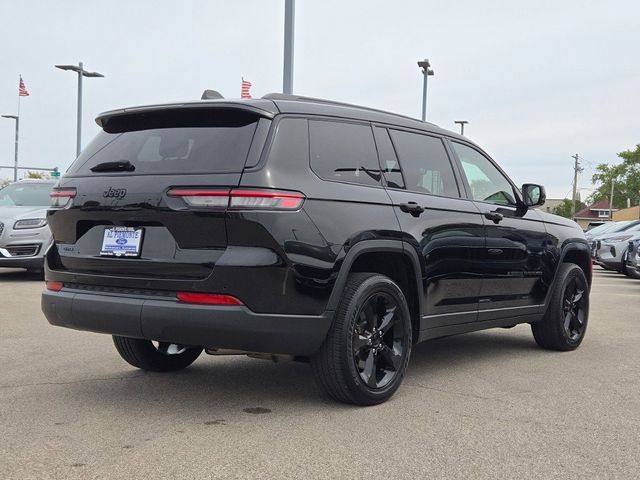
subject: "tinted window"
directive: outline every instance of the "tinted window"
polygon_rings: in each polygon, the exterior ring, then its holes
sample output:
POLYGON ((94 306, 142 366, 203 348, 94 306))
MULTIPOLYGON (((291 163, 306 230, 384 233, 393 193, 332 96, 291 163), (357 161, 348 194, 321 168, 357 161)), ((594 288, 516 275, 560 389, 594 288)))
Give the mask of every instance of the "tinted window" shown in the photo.
POLYGON ((309 125, 309 131, 311 167, 323 179, 371 185, 379 185, 381 177, 375 145, 371 127, 366 125, 338 122, 310 120, 309 125))
POLYGON ((467 146, 455 142, 451 142, 462 164, 463 169, 471 189, 472 197, 474 200, 503 205, 515 205, 515 199, 513 187, 503 174, 482 154, 476 150, 467 146))
POLYGON ((49 206, 50 202, 49 195, 53 187, 53 183, 14 183, 0 189, 0 206, 49 206))
POLYGON ((405 185, 401 169, 387 130, 383 128, 375 127, 374 132, 380 161, 383 171, 383 175, 389 187, 404 189, 405 185))
POLYGON ((442 140, 431 136, 394 130, 390 130, 391 137, 395 146, 404 174, 406 189, 417 192, 442 196, 459 197, 459 192, 453 170, 442 140))
POLYGON ((242 172, 257 123, 256 117, 228 110, 209 110, 200 112, 168 111, 168 112, 131 115, 116 119, 104 126, 104 130, 87 147, 70 168, 68 174, 78 174, 97 175, 89 169, 101 163, 108 162, 129 161, 135 168, 132 174, 178 173, 242 172))

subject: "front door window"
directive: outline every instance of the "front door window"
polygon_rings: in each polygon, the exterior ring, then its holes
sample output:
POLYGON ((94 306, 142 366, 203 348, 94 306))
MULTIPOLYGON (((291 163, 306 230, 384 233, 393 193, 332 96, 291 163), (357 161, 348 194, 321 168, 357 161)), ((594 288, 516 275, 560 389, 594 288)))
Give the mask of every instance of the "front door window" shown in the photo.
POLYGON ((451 142, 461 162, 465 175, 470 186, 473 200, 499 205, 515 206, 516 202, 515 197, 514 190, 511 184, 501 172, 486 157, 476 150, 465 145, 455 142, 451 142))

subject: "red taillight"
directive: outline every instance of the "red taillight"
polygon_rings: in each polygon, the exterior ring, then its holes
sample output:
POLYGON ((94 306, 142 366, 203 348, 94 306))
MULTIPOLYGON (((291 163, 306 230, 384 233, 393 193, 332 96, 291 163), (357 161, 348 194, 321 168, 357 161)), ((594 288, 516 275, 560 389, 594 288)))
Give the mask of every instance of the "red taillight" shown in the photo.
POLYGON ((61 291, 63 287, 63 283, 58 281, 46 281, 45 283, 46 289, 52 291, 57 292, 61 291))
POLYGON ((227 208, 229 200, 229 190, 179 188, 168 190, 167 195, 171 197, 180 197, 188 206, 199 208, 227 208))
POLYGON ((167 195, 171 197, 180 197, 190 206, 195 207, 218 208, 226 208, 240 210, 251 210, 255 209, 268 210, 298 210, 302 205, 306 196, 299 192, 262 189, 235 189, 231 190, 223 189, 174 188, 168 191, 167 195))
POLYGON ((242 305, 242 302, 237 298, 230 295, 216 294, 185 292, 179 292, 175 295, 180 302, 188 303, 212 305, 231 306, 237 306, 242 305))
POLYGON ((62 189, 58 190, 53 190, 50 194, 50 206, 56 208, 62 208, 68 205, 73 198, 75 198, 76 194, 77 193, 75 189, 62 189))
POLYGON ((264 209, 287 210, 296 210, 301 207, 305 197, 302 193, 296 192, 273 190, 241 189, 235 189, 231 191, 229 207, 233 209, 264 209))

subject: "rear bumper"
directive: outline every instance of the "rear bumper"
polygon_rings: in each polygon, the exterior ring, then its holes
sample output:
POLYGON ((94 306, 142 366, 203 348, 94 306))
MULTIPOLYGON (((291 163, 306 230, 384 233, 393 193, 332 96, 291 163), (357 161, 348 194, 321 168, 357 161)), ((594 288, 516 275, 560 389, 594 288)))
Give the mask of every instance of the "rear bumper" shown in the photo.
POLYGON ((48 321, 53 325, 75 329, 115 335, 214 348, 227 348, 255 352, 278 353, 296 355, 311 355, 320 347, 331 325, 332 315, 328 313, 318 316, 258 314, 244 307, 230 307, 186 304, 170 299, 160 299, 113 295, 101 295, 69 290, 58 292, 45 291, 42 295, 42 309, 48 321))
POLYGON ((15 268, 40 269, 44 269, 44 260, 43 256, 27 257, 22 258, 20 257, 4 257, 0 256, 0 267, 15 268))

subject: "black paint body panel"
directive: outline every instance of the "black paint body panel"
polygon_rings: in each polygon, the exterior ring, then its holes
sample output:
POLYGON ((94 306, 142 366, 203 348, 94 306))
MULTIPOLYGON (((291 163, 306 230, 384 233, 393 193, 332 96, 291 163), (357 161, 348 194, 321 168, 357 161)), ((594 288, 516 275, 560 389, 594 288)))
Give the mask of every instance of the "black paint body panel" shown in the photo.
MULTIPOLYGON (((46 292, 42 302, 50 323, 82 329, 177 342, 201 338, 204 345, 225 348, 255 347, 269 352, 311 354, 327 332, 350 266, 363 254, 394 252, 403 256, 414 271, 419 339, 538 320, 543 315, 558 265, 569 251, 588 252, 587 242, 576 224, 534 210, 504 208, 504 220, 497 225, 484 217, 485 209, 496 207, 469 200, 456 158, 450 153, 463 198, 449 198, 375 185, 360 185, 320 179, 310 167, 308 119, 344 118, 369 125, 392 125, 469 143, 465 138, 423 122, 365 109, 290 101, 258 101, 253 110, 265 118, 243 172, 208 175, 126 175, 64 176, 57 187, 78 190, 71 208, 48 211, 48 219, 56 242, 47 254, 46 279, 88 289, 87 295, 46 292), (181 312, 205 312, 192 323, 198 335, 177 333, 176 324, 159 313, 157 326, 150 319, 137 326, 84 325, 81 316, 88 311, 85 303, 115 289, 158 292, 169 297, 179 291, 218 293, 236 296, 244 303, 243 312, 251 318, 234 333, 228 312, 212 323, 208 333, 206 318, 216 318, 215 307, 181 305, 181 312), (306 198, 298 211, 191 210, 179 199, 165 195, 170 187, 270 188, 303 192, 306 198), (145 227, 141 258, 108 258, 99 256, 101 235, 106 225, 145 227), (258 318, 271 318, 288 316, 283 328, 290 328, 296 318, 302 318, 306 327, 292 329, 293 346, 288 351, 274 335, 266 335, 267 341, 255 344, 238 340, 260 324, 258 318), (419 218, 404 212, 399 204, 415 202, 425 208, 419 218), (110 188, 127 190, 125 198, 106 198, 103 193, 110 188), (307 326, 318 318, 318 328, 307 326)), ((123 318, 141 318, 161 300, 122 302, 123 318)), ((118 111, 101 117, 102 121, 127 111, 118 111)), ((223 101, 226 109, 234 102, 223 101)))

